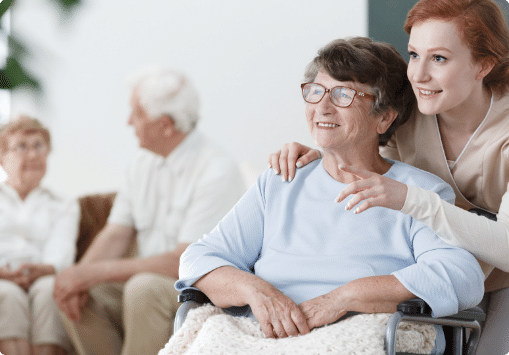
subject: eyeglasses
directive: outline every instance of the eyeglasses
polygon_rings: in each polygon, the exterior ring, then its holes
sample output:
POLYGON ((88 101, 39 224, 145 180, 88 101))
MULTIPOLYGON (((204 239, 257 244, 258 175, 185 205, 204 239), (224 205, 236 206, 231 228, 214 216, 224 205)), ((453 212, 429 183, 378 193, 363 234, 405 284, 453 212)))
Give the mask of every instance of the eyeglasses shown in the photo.
POLYGON ((356 90, 346 87, 339 86, 327 89, 320 84, 316 83, 301 83, 302 93, 303 97, 306 102, 310 103, 315 104, 320 102, 327 92, 329 92, 329 97, 331 101, 335 106, 342 107, 347 107, 351 105, 357 95, 362 98, 373 100, 375 100, 375 96, 373 95, 361 92, 357 92, 356 90))
POLYGON ((32 150, 37 153, 40 154, 45 154, 48 150, 48 145, 42 142, 35 142, 34 144, 30 145, 25 142, 21 142, 9 148, 9 151, 11 151, 19 155, 24 155, 28 154, 30 150, 32 150))

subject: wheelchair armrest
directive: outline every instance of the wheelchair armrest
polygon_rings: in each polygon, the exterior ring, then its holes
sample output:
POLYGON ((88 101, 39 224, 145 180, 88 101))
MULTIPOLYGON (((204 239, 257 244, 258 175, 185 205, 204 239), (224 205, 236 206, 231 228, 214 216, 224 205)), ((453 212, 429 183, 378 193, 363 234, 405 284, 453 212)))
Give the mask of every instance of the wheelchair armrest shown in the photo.
POLYGON ((198 290, 194 289, 186 289, 181 292, 178 297, 178 301, 179 303, 183 303, 189 301, 193 301, 201 304, 208 303, 212 303, 208 297, 202 292, 198 290))
POLYGON ((397 311, 401 311, 406 315, 423 315, 421 316, 427 315, 431 316, 432 311, 429 305, 423 300, 419 298, 407 300, 398 304, 397 311))
MULTIPOLYGON (((413 316, 427 316, 431 317, 432 310, 427 303, 423 300, 419 298, 408 300, 402 302, 398 305, 397 310, 402 312, 404 315, 413 316)), ((476 320, 479 322, 484 322, 486 317, 485 313, 481 308, 477 307, 473 307, 459 312, 451 316, 443 317, 448 319, 467 320, 476 320)))
POLYGON ((175 315, 174 324, 174 334, 181 328, 186 318, 189 311, 199 307, 203 304, 207 303, 211 303, 210 299, 202 292, 198 290, 194 289, 187 289, 182 291, 178 296, 178 302, 183 304, 179 306, 179 307, 175 315))
POLYGON ((393 355, 396 351, 396 332, 399 322, 404 320, 446 326, 450 326, 460 331, 453 330, 455 333, 453 347, 454 354, 467 354, 472 355, 475 351, 480 337, 481 327, 481 323, 485 320, 486 316, 482 309, 475 307, 465 310, 450 316, 438 318, 433 318, 431 308, 424 300, 418 298, 401 302, 397 308, 397 312, 392 315, 387 324, 387 328, 385 338, 385 348, 386 354, 393 355), (464 328, 469 328, 471 333, 467 343, 463 345, 463 340, 464 328))

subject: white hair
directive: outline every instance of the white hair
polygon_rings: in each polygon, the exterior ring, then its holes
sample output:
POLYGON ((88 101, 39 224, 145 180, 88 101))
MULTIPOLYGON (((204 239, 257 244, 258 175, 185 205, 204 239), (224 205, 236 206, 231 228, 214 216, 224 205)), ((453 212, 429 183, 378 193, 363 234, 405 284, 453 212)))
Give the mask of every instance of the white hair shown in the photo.
POLYGON ((187 77, 181 73, 167 68, 152 68, 146 68, 131 77, 128 82, 131 87, 136 93, 140 104, 147 113, 150 119, 157 119, 164 115, 170 116, 175 121, 175 127, 183 133, 187 133, 194 129, 199 118, 198 112, 199 104, 197 93, 187 77))

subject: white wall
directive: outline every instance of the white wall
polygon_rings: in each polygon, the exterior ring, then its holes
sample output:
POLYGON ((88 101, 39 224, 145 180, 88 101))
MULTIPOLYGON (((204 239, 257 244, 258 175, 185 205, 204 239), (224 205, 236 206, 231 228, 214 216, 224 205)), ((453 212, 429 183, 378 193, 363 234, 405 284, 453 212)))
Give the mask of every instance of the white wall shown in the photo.
POLYGON ((129 92, 124 81, 129 74, 148 64, 163 64, 182 70, 191 77, 201 96, 201 121, 198 127, 242 162, 250 183, 265 168, 268 154, 286 142, 295 140, 313 145, 307 131, 299 87, 305 66, 314 56, 319 48, 335 38, 367 34, 367 1, 335 0, 218 0, 214 1, 202 0, 179 1, 171 0, 86 0, 69 22, 62 21, 58 10, 47 0, 18 0, 12 16, 12 31, 27 43, 32 50, 31 69, 44 85, 44 96, 34 98, 24 92, 15 92, 12 101, 12 114, 28 113, 41 119, 51 129, 54 147, 45 184, 72 195, 115 190, 137 144, 132 128, 127 126, 129 92))

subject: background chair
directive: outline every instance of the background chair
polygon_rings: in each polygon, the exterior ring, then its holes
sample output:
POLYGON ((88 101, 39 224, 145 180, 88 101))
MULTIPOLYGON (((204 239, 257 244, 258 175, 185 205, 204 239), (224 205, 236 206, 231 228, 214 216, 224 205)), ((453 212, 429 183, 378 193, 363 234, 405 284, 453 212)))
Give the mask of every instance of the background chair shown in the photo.
MULTIPOLYGON (((110 193, 94 194, 81 196, 78 200, 80 207, 80 222, 77 243, 77 252, 75 262, 77 262, 81 259, 100 231, 106 224, 113 205, 116 195, 115 191, 110 193)), ((136 238, 134 238, 125 256, 133 256, 137 255, 137 245, 136 238)))
POLYGON ((79 261, 93 241, 100 230, 105 226, 116 195, 113 191, 112 193, 96 194, 82 196, 78 200, 80 207, 80 221, 78 238, 77 243, 77 252, 75 262, 79 261))

